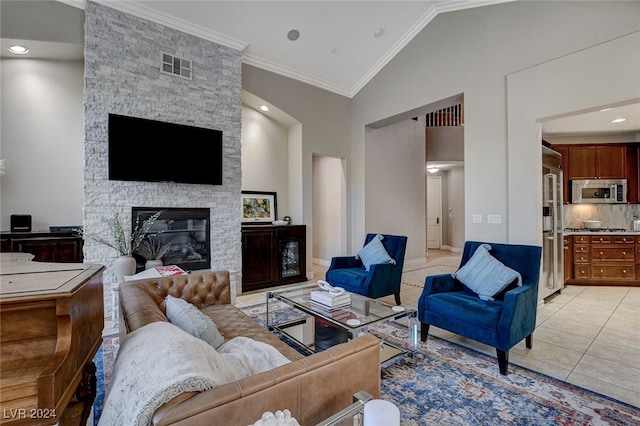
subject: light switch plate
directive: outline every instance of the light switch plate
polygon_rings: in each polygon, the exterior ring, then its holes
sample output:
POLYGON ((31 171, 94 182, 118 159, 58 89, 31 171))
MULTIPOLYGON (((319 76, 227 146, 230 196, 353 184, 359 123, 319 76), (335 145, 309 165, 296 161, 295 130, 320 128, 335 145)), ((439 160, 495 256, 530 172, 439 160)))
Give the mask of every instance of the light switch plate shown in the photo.
POLYGON ((472 222, 475 223, 482 223, 482 215, 480 214, 473 214, 472 218, 472 222))
POLYGON ((487 223, 494 224, 500 224, 501 222, 501 215, 499 214, 495 214, 491 215, 487 215, 487 223))

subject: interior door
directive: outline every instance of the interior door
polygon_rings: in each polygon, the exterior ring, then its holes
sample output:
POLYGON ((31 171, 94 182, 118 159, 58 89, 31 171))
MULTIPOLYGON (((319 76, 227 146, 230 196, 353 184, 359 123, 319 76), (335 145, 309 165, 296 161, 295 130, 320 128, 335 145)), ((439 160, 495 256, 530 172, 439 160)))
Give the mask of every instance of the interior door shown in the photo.
POLYGON ((427 181, 426 207, 427 215, 427 249, 440 249, 442 242, 442 180, 441 176, 428 176, 427 181))

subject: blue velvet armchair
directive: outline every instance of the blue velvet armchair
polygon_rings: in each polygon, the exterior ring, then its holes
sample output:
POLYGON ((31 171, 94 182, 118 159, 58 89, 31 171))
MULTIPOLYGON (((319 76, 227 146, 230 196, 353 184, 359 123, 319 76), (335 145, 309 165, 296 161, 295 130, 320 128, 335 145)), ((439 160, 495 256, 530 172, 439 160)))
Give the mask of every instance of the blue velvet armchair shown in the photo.
MULTIPOLYGON (((541 261, 541 247, 535 246, 489 243, 491 247, 489 254, 506 266, 520 273, 522 278, 522 286, 517 286, 514 282, 491 300, 483 300, 450 274, 428 276, 418 303, 418 315, 421 325, 421 341, 426 342, 430 324, 496 348, 500 373, 506 376, 509 350, 524 338, 528 349, 532 348, 532 334, 536 325, 538 285, 541 261)), ((465 244, 460 266, 462 268, 471 258, 479 246, 486 243, 468 240, 465 244)))
MULTIPOLYGON (((350 292, 373 298, 377 298, 393 294, 396 304, 400 305, 400 288, 407 240, 407 236, 401 236, 382 234, 383 238, 382 243, 388 254, 397 263, 393 264, 375 264, 370 266, 369 271, 366 270, 361 260, 353 256, 333 257, 325 279, 333 286, 342 287, 350 292)), ((364 245, 365 246, 378 234, 367 234, 364 245)))

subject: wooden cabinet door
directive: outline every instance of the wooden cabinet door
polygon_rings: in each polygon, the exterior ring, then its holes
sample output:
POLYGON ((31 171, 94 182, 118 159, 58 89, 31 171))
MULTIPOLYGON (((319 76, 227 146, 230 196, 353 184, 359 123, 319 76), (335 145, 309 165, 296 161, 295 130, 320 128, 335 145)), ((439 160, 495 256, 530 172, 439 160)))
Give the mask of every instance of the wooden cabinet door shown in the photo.
POLYGON ((569 179, 593 179, 597 178, 596 171, 596 148, 593 146, 587 146, 583 147, 579 146, 571 146, 569 149, 569 179))
POLYGON ((262 288, 261 284, 267 284, 271 283, 277 279, 277 265, 273 263, 274 233, 272 228, 266 228, 263 230, 242 230, 242 285, 243 291, 247 291, 262 288))
POLYGON ((83 251, 82 253, 83 242, 81 238, 77 237, 56 237, 48 238, 17 238, 12 240, 12 251, 19 252, 30 253, 34 255, 34 261, 47 262, 56 262, 71 263, 82 262, 83 258, 83 251))
POLYGON ((573 236, 564 236, 564 251, 563 249, 564 256, 564 279, 565 283, 573 278, 573 236))
POLYGON ((562 158, 563 182, 563 204, 568 204, 570 198, 569 193, 569 179, 570 181, 569 172, 569 146, 553 146, 552 149, 561 154, 562 158))
POLYGON ((626 146, 598 146, 596 149, 595 163, 596 177, 603 179, 622 179, 626 178, 626 146))

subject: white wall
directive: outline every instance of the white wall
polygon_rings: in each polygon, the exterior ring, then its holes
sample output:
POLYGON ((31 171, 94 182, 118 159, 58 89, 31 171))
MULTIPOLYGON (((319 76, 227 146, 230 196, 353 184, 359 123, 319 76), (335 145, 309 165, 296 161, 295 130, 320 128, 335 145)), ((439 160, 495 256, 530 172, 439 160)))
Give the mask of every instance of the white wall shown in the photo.
MULTIPOLYGON (((367 124, 430 104, 458 93, 464 93, 465 109, 465 238, 492 241, 515 241, 538 242, 536 215, 539 210, 535 205, 539 158, 532 147, 534 131, 531 126, 521 121, 513 123, 526 134, 507 141, 507 98, 526 104, 530 93, 537 91, 544 92, 547 79, 553 78, 549 68, 538 71, 532 67, 611 40, 640 29, 640 2, 540 2, 520 1, 440 14, 416 37, 366 86, 353 98, 352 117, 352 163, 350 179, 351 209, 351 231, 354 240, 364 234, 367 214, 367 203, 359 196, 369 184, 365 165, 359 159, 367 149, 365 131, 367 124), (526 68, 537 77, 529 81, 527 92, 507 93, 506 77, 526 68), (501 214, 502 224, 486 224, 486 214, 501 214), (472 214, 483 214, 483 224, 471 224, 472 214), (525 153, 514 148, 525 143, 529 148, 525 153), (516 187, 526 200, 514 196, 516 187), (522 231, 510 234, 515 227, 522 231)), ((624 95, 619 88, 638 85, 637 42, 634 47, 596 55, 580 69, 556 70, 565 82, 570 82, 585 68, 607 68, 609 77, 604 81, 593 80, 590 87, 577 87, 566 95, 574 98, 573 105, 601 103, 604 98, 621 100, 631 95, 628 89, 624 95), (608 96, 609 86, 616 86, 608 96)), ((409 159, 405 167, 413 167, 413 162, 423 163, 423 158, 409 159)), ((545 115, 529 116, 534 120, 538 117, 555 115, 550 112, 545 115)), ((398 214, 393 211, 388 214, 389 221, 398 214)))
POLYGON ((243 104, 242 109, 242 133, 241 137, 242 149, 241 157, 242 171, 242 190, 255 191, 268 191, 277 193, 277 204, 278 220, 290 214, 289 202, 288 137, 288 129, 261 113, 243 104))
MULTIPOLYGON (((312 243, 314 226, 313 219, 313 155, 325 155, 346 159, 350 155, 349 130, 351 116, 350 107, 351 103, 348 98, 245 64, 242 69, 242 79, 243 89, 277 107, 300 123, 289 129, 289 205, 293 224, 306 224, 307 232, 307 277, 313 274, 311 270, 313 249, 312 243)), ((335 255, 351 254, 350 249, 335 255)), ((345 160, 345 168, 350 168, 349 160, 345 160)))
POLYGON ((71 226, 82 225, 84 144, 82 95, 83 87, 83 62, 37 60, 33 59, 4 59, 0 61, 1 73, 0 107, 1 113, 1 158, 6 159, 6 174, 0 178, 1 230, 10 230, 10 214, 32 214, 32 230, 48 230, 49 226, 71 226))
MULTIPOLYGON (((509 142, 509 207, 514 213, 509 224, 509 234, 512 241, 542 243, 542 184, 539 174, 541 167, 541 146, 535 132, 541 125, 536 123, 539 118, 592 108, 640 98, 640 30, 633 33, 527 69, 510 74, 507 79, 509 124, 508 128, 509 142), (518 188, 536 188, 535 196, 529 192, 524 193, 518 188)), ((640 10, 640 3, 635 3, 640 10)), ((640 11, 635 17, 640 18, 640 11)))
POLYGON ((329 266, 332 257, 344 252, 345 248, 343 242, 346 231, 344 227, 344 212, 343 199, 346 182, 341 159, 330 157, 313 155, 313 257, 315 262, 329 266))
MULTIPOLYGON (((364 173, 366 178, 364 228, 365 233, 381 233, 408 236, 405 258, 405 264, 417 264, 426 262, 426 221, 425 200, 426 193, 425 164, 425 125, 424 117, 420 120, 406 120, 377 129, 367 127, 365 131, 364 173)), ((364 240, 364 234, 360 240, 360 248, 364 240)))

